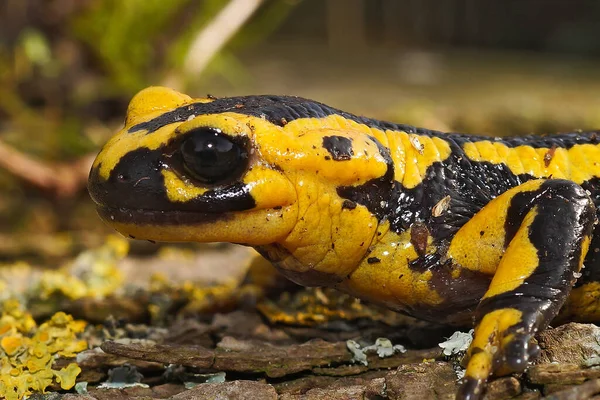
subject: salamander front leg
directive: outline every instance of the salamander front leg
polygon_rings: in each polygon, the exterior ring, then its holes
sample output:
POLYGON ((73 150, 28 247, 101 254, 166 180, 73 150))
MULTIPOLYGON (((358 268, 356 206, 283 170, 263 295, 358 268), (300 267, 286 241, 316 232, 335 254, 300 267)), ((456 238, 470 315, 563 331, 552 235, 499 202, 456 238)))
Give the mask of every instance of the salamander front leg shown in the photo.
POLYGON ((500 375, 523 371, 531 358, 536 356, 539 350, 531 341, 538 331, 545 328, 556 315, 565 301, 581 267, 588 248, 595 218, 595 208, 590 198, 580 186, 570 181, 562 180, 540 180, 528 182, 501 195, 478 213, 482 236, 485 237, 486 227, 504 221, 504 249, 488 289, 476 311, 476 326, 474 339, 467 353, 469 360, 464 381, 458 395, 459 399, 476 399, 482 396, 485 382, 492 373, 500 375), (490 210, 504 214, 493 215, 490 210))

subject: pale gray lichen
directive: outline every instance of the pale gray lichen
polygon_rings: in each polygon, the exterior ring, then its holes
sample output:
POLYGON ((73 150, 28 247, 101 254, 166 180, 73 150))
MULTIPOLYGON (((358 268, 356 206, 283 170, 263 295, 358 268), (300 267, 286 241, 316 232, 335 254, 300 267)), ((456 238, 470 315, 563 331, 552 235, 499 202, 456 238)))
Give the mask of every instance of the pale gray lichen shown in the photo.
POLYGON ((450 356, 459 354, 463 353, 467 350, 473 339, 474 330, 472 329, 467 333, 458 331, 453 333, 446 341, 438 344, 443 350, 443 354, 446 356, 450 356))
POLYGON ((217 373, 199 374, 186 374, 184 385, 186 389, 190 389, 200 384, 207 383, 222 383, 226 381, 226 372, 215 372, 217 373))
POLYGON ((87 394, 88 392, 87 388, 88 384, 88 382, 84 381, 80 382, 77 382, 74 387, 76 392, 79 394, 87 394))
POLYGON ((352 362, 359 363, 364 365, 368 365, 367 357, 367 353, 374 352, 381 358, 389 357, 397 353, 403 353, 407 351, 403 345, 393 345, 389 339, 385 338, 378 338, 373 345, 363 347, 355 341, 349 339, 346 343, 348 349, 352 352, 353 356, 352 362))
POLYGON ((99 384, 98 389, 120 389, 132 387, 150 387, 146 384, 140 382, 144 377, 137 369, 135 366, 125 364, 125 365, 111 369, 108 373, 108 380, 100 385, 99 384))
POLYGON ((366 354, 365 354, 361 348, 360 344, 353 340, 347 340, 346 343, 348 349, 353 355, 352 361, 355 363, 360 363, 364 365, 368 365, 367 358, 366 354))

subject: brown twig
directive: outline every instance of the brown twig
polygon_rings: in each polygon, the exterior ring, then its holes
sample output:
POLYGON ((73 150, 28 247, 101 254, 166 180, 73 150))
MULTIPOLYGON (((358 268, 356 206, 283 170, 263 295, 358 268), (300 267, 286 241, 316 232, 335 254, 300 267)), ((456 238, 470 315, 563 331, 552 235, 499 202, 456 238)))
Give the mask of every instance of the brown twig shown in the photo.
POLYGON ((0 141, 0 168, 4 168, 16 177, 42 190, 47 191, 58 197, 70 197, 82 188, 87 182, 88 174, 96 153, 86 155, 71 163, 59 164, 49 164, 33 158, 0 141))

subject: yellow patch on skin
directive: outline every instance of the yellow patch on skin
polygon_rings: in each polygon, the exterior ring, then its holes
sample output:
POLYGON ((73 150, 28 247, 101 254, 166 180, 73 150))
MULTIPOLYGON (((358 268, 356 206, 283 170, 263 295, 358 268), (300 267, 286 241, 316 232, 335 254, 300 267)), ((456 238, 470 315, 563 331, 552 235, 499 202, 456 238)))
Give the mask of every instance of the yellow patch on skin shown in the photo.
MULTIPOLYGON (((405 188, 412 189, 421 183, 425 177, 428 168, 434 163, 446 160, 451 155, 451 150, 447 141, 437 137, 431 137, 398 131, 387 130, 384 132, 380 130, 363 125, 362 133, 366 130, 385 146, 389 148, 391 157, 394 163, 394 176, 396 180, 402 183, 405 188)), ((350 126, 361 125, 349 120, 350 126)))
MULTIPOLYGON (((411 189, 420 184, 423 180, 429 167, 436 162, 440 162, 445 160, 451 155, 451 150, 448 142, 436 137, 430 137, 419 135, 393 132, 388 136, 398 135, 402 143, 401 147, 404 154, 404 173, 401 179, 397 178, 405 188, 411 189), (414 144, 416 139, 420 145, 418 149, 414 144)), ((396 148, 391 151, 395 152, 396 148)))
MULTIPOLYGON (((388 230, 390 224, 386 222, 380 229, 382 235, 378 235, 371 245, 372 251, 363 260, 351 276, 338 287, 339 289, 375 302, 397 310, 405 306, 415 306, 419 305, 434 306, 442 303, 443 299, 429 284, 433 274, 430 270, 422 272, 415 271, 410 268, 409 262, 420 257, 410 241, 410 230, 398 234, 388 230), (377 258, 380 262, 368 262, 369 258, 377 258)), ((436 251, 434 247, 430 245, 426 251, 430 252, 436 251)))
POLYGON ((582 250, 579 261, 578 266, 578 272, 582 269, 585 258, 588 252, 591 241, 591 236, 585 236, 582 242, 581 248, 582 250))
POLYGON ((404 133, 400 133, 393 131, 386 131, 385 136, 387 140, 387 145, 391 152, 390 154, 394 164, 394 179, 399 182, 403 182, 405 174, 406 168, 406 151, 404 147, 406 142, 407 141, 402 139, 407 135, 404 133))
POLYGON ((209 190, 207 188, 195 185, 191 182, 183 180, 173 172, 169 170, 162 170, 161 172, 164 178, 164 184, 166 193, 169 201, 177 203, 183 203, 194 199, 201 196, 209 190))
POLYGON ((173 109, 189 103, 194 100, 189 96, 169 88, 154 86, 142 90, 135 95, 130 102, 127 110, 126 127, 151 119, 163 113, 167 110, 173 109))
POLYGON ((362 133, 357 131, 326 128, 315 129, 304 132, 296 132, 289 127, 293 123, 289 123, 282 130, 270 129, 256 129, 256 142, 260 153, 268 163, 279 166, 285 171, 310 171, 315 174, 314 178, 323 180, 339 185, 357 185, 382 176, 387 172, 387 165, 385 159, 380 155, 376 143, 362 133), (330 153, 323 146, 323 136, 344 136, 352 141, 352 147, 354 155, 350 160, 340 161, 333 160, 330 153))
POLYGON ((377 228, 377 220, 366 207, 359 205, 352 210, 342 209, 343 201, 337 194, 334 185, 327 185, 315 180, 312 173, 299 173, 292 178, 297 194, 298 218, 294 228, 286 238, 278 242, 288 255, 281 253, 282 260, 279 267, 297 272, 306 272, 311 270, 343 277, 352 272, 367 250, 377 228))
POLYGON ((488 290, 482 299, 484 299, 516 289, 519 286, 532 274, 539 265, 538 250, 531 242, 529 238, 529 228, 537 216, 537 205, 526 214, 520 227, 515 236, 507 248, 505 253, 500 262, 491 282, 488 290))
POLYGON ((505 308, 490 312, 484 316, 475 330, 473 342, 471 344, 469 350, 470 357, 465 376, 479 380, 486 380, 492 372, 492 363, 494 355, 499 351, 501 345, 508 343, 503 336, 503 332, 520 322, 522 318, 522 312, 516 309, 510 308, 505 308), (483 350, 482 352, 471 354, 475 348, 483 350))
POLYGON ((296 190, 294 186, 286 176, 282 172, 260 164, 255 164, 252 169, 245 174, 242 181, 250 187, 250 193, 256 204, 255 209, 267 209, 275 207, 279 207, 288 206, 296 202, 297 196, 296 190))
POLYGON ((456 279, 460 277, 462 272, 462 268, 458 267, 454 264, 453 265, 451 271, 451 277, 454 279, 456 279))
POLYGON ((195 129, 202 128, 211 128, 220 130, 230 136, 252 136, 253 129, 251 124, 261 124, 260 128, 274 127, 275 126, 260 118, 229 112, 224 113, 200 115, 188 121, 179 126, 176 133, 180 135, 195 129))
MULTIPOLYGON (((383 145, 389 148, 394 165, 395 179, 410 189, 415 187, 422 182, 428 169, 433 163, 443 161, 449 157, 451 153, 450 145, 444 139, 396 131, 384 131, 364 125, 337 115, 332 115, 322 118, 301 119, 292 121, 285 126, 284 130, 304 141, 304 135, 313 135, 320 151, 323 136, 334 135, 344 136, 354 139, 353 146, 355 155, 360 155, 364 150, 371 154, 378 149, 361 148, 361 142, 369 135, 373 136, 383 145), (410 141, 416 138, 420 144, 420 149, 416 149, 410 141)), ((334 162, 327 163, 327 168, 331 169, 333 177, 339 176, 346 177, 352 172, 344 162, 334 162)), ((361 165, 360 157, 352 159, 352 165, 356 170, 372 167, 368 165, 361 165)), ((301 154, 311 147, 299 144, 295 154, 301 154)), ((381 171, 374 169, 375 175, 381 176, 381 171)), ((280 141, 275 141, 276 145, 281 145, 280 141)))
POLYGON ((342 131, 347 130, 351 130, 366 135, 373 135, 379 140, 381 139, 377 136, 384 136, 383 131, 375 128, 371 128, 365 125, 334 114, 321 118, 303 118, 294 120, 285 125, 285 130, 297 136, 303 135, 311 131, 321 129, 330 129, 342 131))
POLYGON ((600 175, 600 145, 588 144, 578 144, 568 149, 564 148, 556 148, 547 167, 544 159, 550 148, 536 148, 525 145, 512 148, 500 142, 484 141, 464 143, 463 149, 468 158, 474 161, 486 161, 495 164, 506 164, 513 174, 529 174, 535 177, 540 178, 551 176, 556 179, 569 179, 579 184, 600 175))
POLYGON ((509 190, 491 201, 468 221, 454 236, 451 242, 447 253, 455 262, 468 269, 490 275, 494 274, 504 253, 505 237, 506 233, 505 227, 507 212, 513 198, 516 194, 538 190, 544 180, 532 180, 509 190))
POLYGON ((467 369, 465 373, 465 377, 471 378, 479 380, 486 380, 490 376, 492 368, 492 353, 484 351, 472 355, 469 361, 467 369))

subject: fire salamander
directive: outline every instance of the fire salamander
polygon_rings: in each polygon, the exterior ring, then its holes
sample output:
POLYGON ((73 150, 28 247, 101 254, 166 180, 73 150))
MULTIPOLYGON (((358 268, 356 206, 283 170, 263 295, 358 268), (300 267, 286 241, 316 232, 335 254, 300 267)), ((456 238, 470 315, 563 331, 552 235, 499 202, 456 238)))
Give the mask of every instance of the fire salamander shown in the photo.
POLYGON ((600 198, 600 133, 581 132, 543 136, 499 138, 445 133, 356 116, 316 102, 296 97, 264 96, 195 99, 166 88, 152 87, 139 92, 130 103, 124 128, 111 138, 94 161, 89 180, 89 190, 101 217, 118 231, 132 237, 160 241, 232 242, 254 247, 285 276, 301 285, 333 287, 358 297, 425 320, 461 324, 476 322, 475 337, 468 351, 467 371, 457 397, 465 399, 481 398, 487 377, 523 371, 539 350, 532 338, 558 316, 562 320, 600 321, 600 232, 593 234, 600 198))

